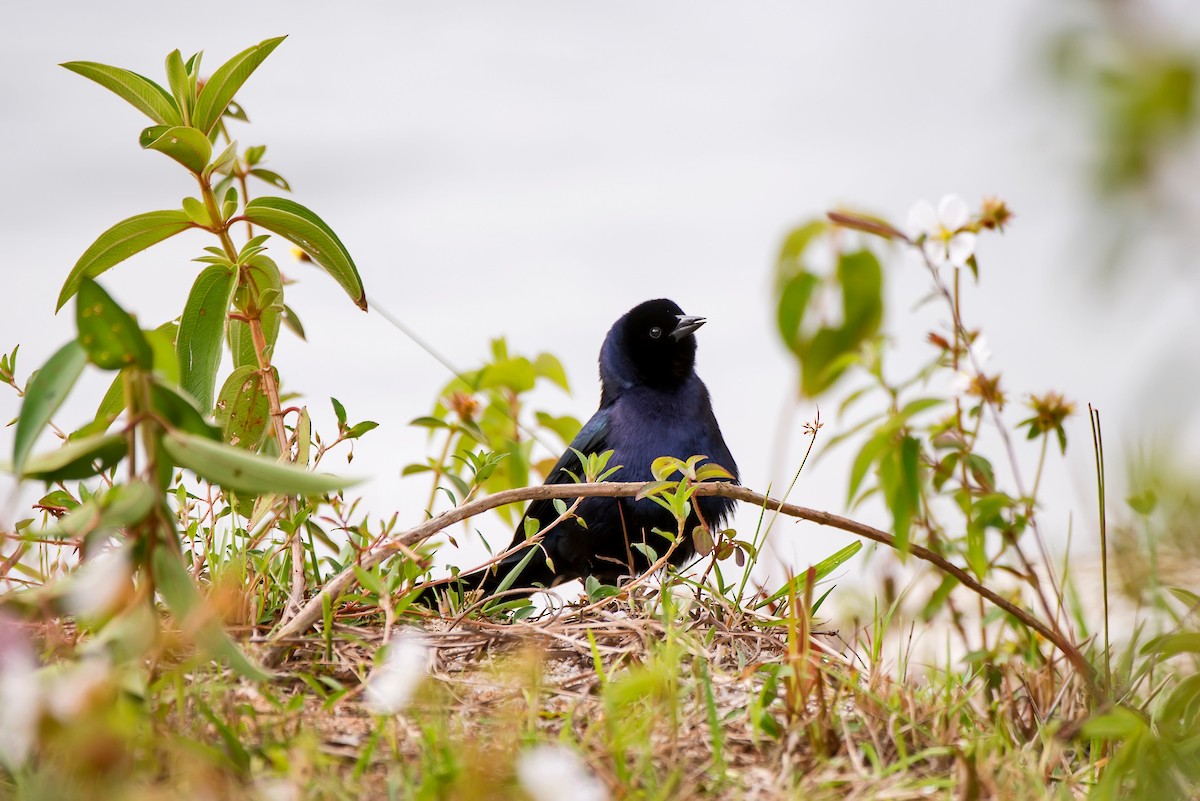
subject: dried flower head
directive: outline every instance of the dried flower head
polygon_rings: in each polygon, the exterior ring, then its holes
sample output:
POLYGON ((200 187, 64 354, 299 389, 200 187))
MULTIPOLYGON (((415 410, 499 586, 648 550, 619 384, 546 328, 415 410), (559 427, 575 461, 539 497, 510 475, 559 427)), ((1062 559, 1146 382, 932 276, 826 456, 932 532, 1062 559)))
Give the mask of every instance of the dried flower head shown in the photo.
POLYGON ((466 393, 455 391, 448 399, 447 404, 451 411, 462 421, 466 422, 475 420, 479 412, 480 404, 479 400, 473 395, 466 393))
POLYGON ((1023 421, 1019 425, 1029 427, 1028 440, 1054 432, 1059 440, 1060 448, 1065 454, 1066 445, 1065 420, 1075 413, 1075 404, 1056 391, 1050 391, 1042 395, 1030 395, 1026 403, 1035 415, 1023 421))
POLYGON ((986 197, 983 202, 979 220, 980 226, 987 229, 1003 231, 1005 225, 1011 220, 1014 215, 1003 200, 992 197, 986 197))

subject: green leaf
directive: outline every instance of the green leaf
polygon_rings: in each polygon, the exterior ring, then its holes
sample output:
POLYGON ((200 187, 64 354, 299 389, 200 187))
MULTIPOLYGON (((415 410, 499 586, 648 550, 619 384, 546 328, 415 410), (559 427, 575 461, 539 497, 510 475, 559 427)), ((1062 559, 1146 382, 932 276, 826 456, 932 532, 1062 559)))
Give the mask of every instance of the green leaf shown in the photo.
POLYGON ((216 441, 221 441, 222 431, 208 421, 190 397, 179 393, 173 388, 156 381, 151 385, 150 392, 151 407, 161 417, 175 428, 216 441))
POLYGON ((254 368, 244 366, 234 370, 226 380, 218 396, 215 413, 216 419, 224 432, 224 441, 247 450, 256 451, 266 432, 270 417, 269 400, 265 391, 262 373, 254 368))
POLYGON ((183 121, 185 125, 189 123, 191 110, 194 96, 187 69, 182 58, 180 51, 176 49, 166 56, 165 67, 169 86, 178 107, 181 111, 183 121))
POLYGON ((95 82, 113 92, 160 125, 178 125, 182 123, 181 113, 175 102, 166 90, 146 77, 124 69, 98 63, 81 61, 64 63, 59 65, 95 82))
POLYGON ((777 308, 777 324, 781 337, 788 348, 801 357, 807 348, 802 337, 802 327, 811 297, 819 283, 819 279, 811 273, 805 272, 792 277, 783 285, 777 308))
POLYGON ((565 371, 559 359, 551 354, 547 353, 541 353, 533 361, 534 370, 539 377, 545 377, 566 391, 570 389, 565 371))
POLYGON ((249 175, 256 177, 283 191, 291 191, 290 185, 284 178, 273 171, 261 168, 254 168, 249 171, 249 175))
POLYGON ((221 485, 224 489, 256 495, 270 493, 293 495, 315 496, 340 490, 358 483, 358 479, 348 479, 326 474, 314 474, 290 464, 279 463, 248 453, 238 448, 180 432, 169 432, 162 440, 163 449, 174 463, 191 471, 203 479, 221 485))
POLYGON ((167 385, 177 387, 180 383, 179 365, 176 353, 176 344, 178 325, 172 320, 152 330, 143 330, 143 334, 151 348, 153 355, 153 367, 154 375, 167 385))
POLYGON ((200 227, 208 228, 212 226, 214 221, 210 217, 206 208, 200 200, 194 197, 185 197, 182 201, 182 207, 191 222, 200 227))
POLYGON ((52 482, 87 478, 106 470, 125 456, 128 446, 128 440, 122 433, 98 434, 72 441, 55 450, 27 458, 24 465, 23 476, 52 482), (99 468, 94 466, 93 462, 99 462, 99 468))
POLYGON ((1082 728, 1081 736, 1086 738, 1105 739, 1127 739, 1135 736, 1147 730, 1147 722, 1139 715, 1125 707, 1118 706, 1105 713, 1089 719, 1082 728))
POLYGON ((300 339, 306 342, 306 333, 299 317, 292 308, 284 303, 281 318, 282 323, 300 339))
POLYGON ((87 362, 86 352, 77 341, 72 340, 53 354, 30 381, 16 425, 13 455, 13 471, 20 474, 36 439, 65 399, 87 362))
POLYGON ((193 397, 201 409, 207 411, 213 408, 216 376, 221 360, 228 311, 236 284, 236 274, 224 267, 215 264, 201 272, 193 285, 186 302, 180 321, 176 345, 182 388, 193 397))
POLYGON ((145 213, 123 220, 104 232, 85 252, 71 270, 58 299, 56 310, 60 310, 77 291, 84 278, 95 278, 108 269, 135 254, 194 225, 183 210, 166 210, 145 213))
POLYGON ((247 49, 236 55, 216 70, 205 84, 198 97, 192 119, 193 125, 207 135, 211 131, 239 89, 258 66, 286 37, 276 37, 264 41, 247 49))
POLYGON ((219 616, 215 611, 203 608, 204 601, 177 554, 161 543, 154 550, 151 562, 155 586, 185 631, 193 631, 199 645, 215 657, 227 660, 232 669, 245 678, 255 681, 264 681, 271 678, 271 674, 252 662, 230 638, 221 626, 219 616))
POLYGON ((1178 632, 1157 637, 1146 644, 1142 649, 1142 654, 1156 654, 1164 658, 1184 653, 1191 653, 1200 654, 1200 632, 1178 632))
POLYGON ((102 425, 105 431, 124 409, 126 404, 124 389, 124 373, 117 373, 98 406, 93 422, 97 425, 102 425))
MULTIPOLYGON (((371 421, 364 421, 354 425, 348 429, 344 436, 346 440, 356 439, 378 427, 378 423, 371 421)), ((481 475, 479 480, 483 480, 485 477, 481 475)))
POLYGON ((80 286, 76 303, 76 317, 79 341, 85 350, 90 361, 101 369, 118 369, 135 365, 146 371, 153 369, 153 351, 134 319, 111 298, 94 280, 86 279, 80 286))
POLYGON ((311 258, 337 281, 361 309, 366 310, 367 303, 360 276, 348 252, 336 235, 320 218, 303 206, 288 199, 273 197, 261 197, 250 201, 245 207, 243 216, 252 223, 282 236, 304 250, 311 258))
POLYGON ((236 140, 229 143, 205 168, 201 176, 207 179, 216 172, 229 173, 228 168, 236 161, 238 144, 236 140))
POLYGON ((199 175, 203 172, 211 157, 211 144, 206 136, 195 128, 182 126, 169 127, 163 126, 152 126, 144 130, 139 139, 140 145, 145 149, 155 150, 163 153, 180 163, 193 173, 199 175))

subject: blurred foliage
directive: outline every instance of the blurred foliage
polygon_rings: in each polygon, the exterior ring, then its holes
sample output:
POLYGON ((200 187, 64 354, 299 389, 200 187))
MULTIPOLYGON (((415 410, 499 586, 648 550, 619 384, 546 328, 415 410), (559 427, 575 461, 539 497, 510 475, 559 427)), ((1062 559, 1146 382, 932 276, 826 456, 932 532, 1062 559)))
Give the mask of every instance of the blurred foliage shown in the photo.
MULTIPOLYGON (((540 385, 549 383, 568 393, 570 389, 561 361, 547 352, 532 358, 510 353, 504 338, 492 340, 490 357, 480 368, 461 374, 446 384, 429 415, 411 421, 411 425, 428 428, 431 438, 443 437, 439 456, 404 467, 403 475, 431 473, 434 481, 427 510, 430 514, 439 488, 454 506, 471 498, 479 489, 489 493, 530 485, 534 469, 543 480, 549 475, 558 456, 552 455, 534 460, 534 445, 541 444, 546 454, 558 454, 572 441, 582 424, 573 416, 556 416, 546 411, 528 408, 530 394, 540 385)), ((496 510, 510 526, 520 517, 520 508, 507 505, 496 510)))

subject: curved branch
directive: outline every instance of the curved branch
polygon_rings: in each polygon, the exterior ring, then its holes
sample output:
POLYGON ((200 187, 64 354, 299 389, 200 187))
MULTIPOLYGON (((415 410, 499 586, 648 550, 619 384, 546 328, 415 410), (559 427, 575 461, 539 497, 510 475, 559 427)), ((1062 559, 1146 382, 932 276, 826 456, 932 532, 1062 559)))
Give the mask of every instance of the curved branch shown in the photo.
MULTIPOLYGON (((367 570, 393 555, 400 547, 416 544, 448 527, 494 508, 521 501, 594 497, 632 497, 649 485, 638 482, 604 482, 584 484, 555 484, 506 490, 449 510, 399 535, 381 542, 363 553, 357 565, 367 570)), ((968 573, 939 554, 911 542, 907 549, 911 555, 933 565, 1039 634, 1062 652, 1086 683, 1094 697, 1098 694, 1095 671, 1076 646, 1055 626, 1049 626, 979 582, 968 573)), ((695 495, 726 497, 793 517, 838 529, 898 550, 895 538, 882 530, 835 514, 774 500, 742 486, 724 482, 705 482, 695 486, 695 495)), ((266 642, 270 648, 263 659, 270 665, 279 664, 284 647, 281 642, 301 634, 321 618, 324 601, 336 599, 355 582, 353 566, 349 566, 332 578, 293 618, 270 635, 266 642)))

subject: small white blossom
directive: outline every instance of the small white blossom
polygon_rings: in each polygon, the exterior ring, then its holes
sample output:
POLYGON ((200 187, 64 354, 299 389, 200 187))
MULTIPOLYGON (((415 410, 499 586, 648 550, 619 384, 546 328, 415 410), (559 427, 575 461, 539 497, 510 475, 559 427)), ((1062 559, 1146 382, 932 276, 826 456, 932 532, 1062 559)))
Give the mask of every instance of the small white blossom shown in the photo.
POLYGON ((263 778, 255 781, 253 785, 255 792, 255 797, 261 801, 300 801, 302 797, 300 789, 295 783, 287 779, 273 778, 263 778))
POLYGON ((606 786, 592 774, 576 752, 562 745, 539 745, 525 751, 517 758, 516 771, 521 787, 536 801, 561 801, 568 798, 574 801, 606 801, 609 797, 606 786))
POLYGON ((112 680, 112 668, 107 656, 93 656, 80 661, 48 670, 45 683, 45 697, 47 711, 60 722, 67 723, 86 712, 95 699, 110 692, 112 680))
POLYGON ((918 201, 909 211, 907 229, 908 235, 915 240, 924 237, 922 246, 925 256, 933 267, 938 268, 948 264, 955 267, 963 267, 975 251, 977 235, 971 231, 960 230, 970 221, 970 212, 964 200, 957 195, 949 194, 942 198, 936 211, 928 201, 918 201))
POLYGON ((374 670, 368 678, 364 692, 364 703, 371 713, 377 715, 394 715, 403 710, 410 702, 418 687, 428 673, 429 650, 425 640, 420 634, 412 630, 404 630, 390 644, 383 664, 374 670))
POLYGON ((122 599, 126 597, 130 589, 133 569, 128 551, 124 549, 115 549, 100 552, 86 559, 70 578, 68 587, 63 600, 66 609, 75 616, 90 620, 104 618, 115 610, 122 599))
POLYGON ((5 617, 0 617, 0 763, 12 768, 23 764, 33 747, 41 714, 41 690, 37 673, 38 664, 32 645, 19 624, 5 617))

